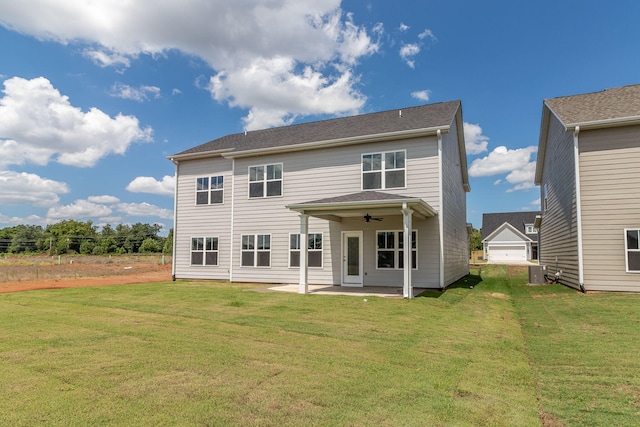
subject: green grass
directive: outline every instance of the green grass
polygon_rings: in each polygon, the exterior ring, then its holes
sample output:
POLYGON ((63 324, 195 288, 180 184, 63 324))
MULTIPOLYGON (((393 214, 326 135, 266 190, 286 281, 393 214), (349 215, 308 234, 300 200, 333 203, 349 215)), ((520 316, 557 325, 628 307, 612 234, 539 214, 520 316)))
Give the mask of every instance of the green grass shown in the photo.
POLYGON ((485 266, 444 292, 432 291, 412 300, 254 292, 251 285, 192 281, 0 294, 0 425, 83 425, 339 426, 542 426, 541 418, 550 425, 636 425, 640 412, 640 295, 583 294, 558 286, 525 287, 526 271, 485 266))

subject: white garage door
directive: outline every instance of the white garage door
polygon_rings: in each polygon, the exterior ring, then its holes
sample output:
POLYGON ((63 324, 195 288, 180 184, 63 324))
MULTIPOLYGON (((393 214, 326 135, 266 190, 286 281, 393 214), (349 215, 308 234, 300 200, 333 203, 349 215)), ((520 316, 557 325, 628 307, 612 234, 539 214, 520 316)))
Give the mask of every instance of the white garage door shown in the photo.
POLYGON ((523 246, 491 246, 489 249, 489 260, 494 261, 526 261, 526 248, 523 246))

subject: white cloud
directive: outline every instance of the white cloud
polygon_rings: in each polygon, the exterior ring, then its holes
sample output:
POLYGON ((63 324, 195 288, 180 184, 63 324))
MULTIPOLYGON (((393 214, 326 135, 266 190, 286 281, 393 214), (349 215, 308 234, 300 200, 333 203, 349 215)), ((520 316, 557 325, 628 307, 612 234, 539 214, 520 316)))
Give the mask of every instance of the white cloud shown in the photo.
POLYGON ((30 215, 26 217, 17 217, 15 216, 11 217, 4 215, 0 213, 0 224, 8 226, 29 224, 30 225, 39 225, 43 226, 47 224, 47 222, 45 218, 40 217, 36 215, 30 215))
POLYGON ((232 74, 221 72, 211 78, 209 87, 214 99, 220 101, 227 100, 231 106, 238 106, 250 109, 248 116, 244 119, 246 129, 251 130, 264 128, 269 126, 290 124, 298 115, 325 114, 351 114, 356 112, 364 105, 365 99, 353 89, 356 80, 349 71, 335 78, 328 78, 308 66, 299 74, 295 73, 296 63, 290 58, 278 57, 269 60, 259 59, 254 62, 251 67, 232 74))
POLYGON ((430 98, 431 92, 430 90, 422 90, 420 91, 415 91, 411 93, 412 97, 421 101, 427 102, 430 98))
POLYGON ((379 44, 370 34, 380 37, 384 27, 376 23, 372 30, 355 24, 353 15, 342 11, 339 0, 283 0, 267 2, 254 0, 237 1, 213 0, 204 3, 200 0, 186 0, 179 2, 158 2, 154 0, 138 0, 134 2, 120 2, 116 8, 109 2, 77 1, 71 2, 40 1, 37 6, 27 2, 0 2, 0 14, 4 27, 45 40, 78 45, 85 50, 85 55, 102 66, 126 67, 140 54, 161 55, 171 50, 178 50, 204 59, 215 71, 216 85, 211 85, 214 99, 250 110, 244 122, 251 128, 279 125, 298 115, 319 114, 346 114, 362 108, 365 98, 357 89, 358 79, 354 70, 360 59, 379 51, 379 44), (305 88, 292 103, 291 88, 305 88), (245 87, 259 87, 259 91, 252 94, 245 87))
POLYGON ((117 210, 126 214, 130 216, 139 217, 157 217, 165 219, 173 219, 173 211, 168 209, 161 208, 157 206, 144 202, 142 203, 121 203, 117 205, 117 210))
POLYGON ((531 201, 531 205, 538 208, 539 209, 541 205, 541 199, 539 198, 537 199, 532 202, 531 201))
POLYGON ((537 151, 537 147, 532 146, 524 148, 510 150, 503 146, 499 146, 485 157, 474 160, 469 169, 469 175, 473 177, 491 176, 496 175, 507 174, 506 181, 515 186, 508 190, 508 192, 529 189, 534 187, 535 161, 531 160, 532 154, 537 151))
POLYGON ((399 30, 402 32, 406 32, 410 27, 407 25, 403 23, 401 23, 399 27, 399 30))
POLYGON ((152 177, 148 177, 140 176, 142 177, 137 177, 129 183, 126 189, 131 192, 146 193, 170 196, 174 196, 175 180, 175 176, 164 176, 161 182, 152 177))
POLYGON ((466 153, 469 155, 475 155, 487 151, 487 149, 489 138, 482 134, 482 128, 477 124, 475 124, 464 122, 463 126, 464 128, 464 133, 466 153))
POLYGON ((138 89, 122 83, 115 83, 110 90, 110 95, 119 98, 132 100, 140 102, 148 101, 150 97, 156 99, 160 98, 161 94, 160 88, 155 86, 148 86, 142 85, 138 89))
POLYGON ((87 198, 88 201, 93 203, 102 204, 112 204, 117 203, 120 201, 117 197, 108 195, 102 195, 100 196, 91 196, 87 198))
POLYGON ((112 209, 101 204, 93 203, 87 200, 77 200, 73 203, 68 205, 52 207, 47 211, 47 219, 51 220, 76 219, 81 218, 102 217, 112 214, 112 209))
POLYGON ((400 52, 400 56, 405 63, 411 68, 415 68, 415 62, 413 59, 420 51, 421 49, 419 45, 414 43, 415 44, 406 44, 401 47, 400 52))
POLYGON ((423 32, 418 35, 419 39, 423 40, 423 39, 427 38, 433 41, 436 41, 437 39, 433 33, 430 29, 425 29, 423 32))
POLYGON ((95 165, 101 158, 111 154, 124 154, 133 141, 151 141, 151 128, 140 129, 137 117, 118 115, 112 118, 97 108, 92 108, 86 113, 71 105, 67 96, 61 95, 46 78, 41 77, 28 80, 16 76, 4 82, 4 97, 0 99, 0 136, 0 166, 12 164, 22 164, 26 161, 40 165, 45 165, 53 158, 58 163, 80 167, 89 167, 95 165))
POLYGON ((23 204, 41 207, 47 207, 55 205, 59 202, 59 195, 64 194, 69 192, 68 184, 44 178, 37 175, 23 172, 22 173, 10 171, 0 171, 0 205, 18 205, 23 204))
POLYGON ((106 50, 90 49, 85 49, 83 53, 85 57, 90 58, 93 62, 102 67, 119 67, 128 68, 130 65, 130 60, 127 56, 114 52, 110 52, 106 50))

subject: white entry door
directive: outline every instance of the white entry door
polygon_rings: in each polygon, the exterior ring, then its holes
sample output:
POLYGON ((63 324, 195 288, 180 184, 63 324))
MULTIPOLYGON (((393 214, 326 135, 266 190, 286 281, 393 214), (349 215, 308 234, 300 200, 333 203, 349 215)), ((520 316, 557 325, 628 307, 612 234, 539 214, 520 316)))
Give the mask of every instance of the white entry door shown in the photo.
POLYGON ((363 269, 362 264, 363 258, 362 231, 351 231, 349 232, 343 232, 342 247, 342 255, 343 259, 342 272, 342 284, 345 286, 363 286, 363 269))

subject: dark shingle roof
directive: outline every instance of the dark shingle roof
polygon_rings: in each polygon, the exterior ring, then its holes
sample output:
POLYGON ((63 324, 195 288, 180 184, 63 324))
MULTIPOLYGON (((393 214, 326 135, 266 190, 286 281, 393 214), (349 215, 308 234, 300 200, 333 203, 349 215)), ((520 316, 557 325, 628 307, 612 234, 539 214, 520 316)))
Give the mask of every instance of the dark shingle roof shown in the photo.
POLYGON ((413 198, 405 196, 374 191, 363 191, 356 193, 323 199, 302 203, 305 204, 331 204, 349 202, 362 202, 373 201, 392 200, 413 199, 413 198))
POLYGON ((606 90, 598 92, 554 98, 545 100, 546 105, 557 115, 564 124, 568 127, 594 122, 635 117, 640 117, 640 85, 631 85, 606 90))
POLYGON ((493 213, 483 214, 482 231, 482 241, 506 222, 511 225, 523 234, 526 234, 525 224, 533 224, 537 215, 540 215, 540 212, 510 212, 506 213, 493 213))
POLYGON ((460 105, 460 101, 446 102, 386 111, 294 125, 227 135, 176 154, 176 156, 202 153, 221 150, 232 149, 239 151, 284 147, 293 145, 355 137, 414 130, 450 126, 460 105))

